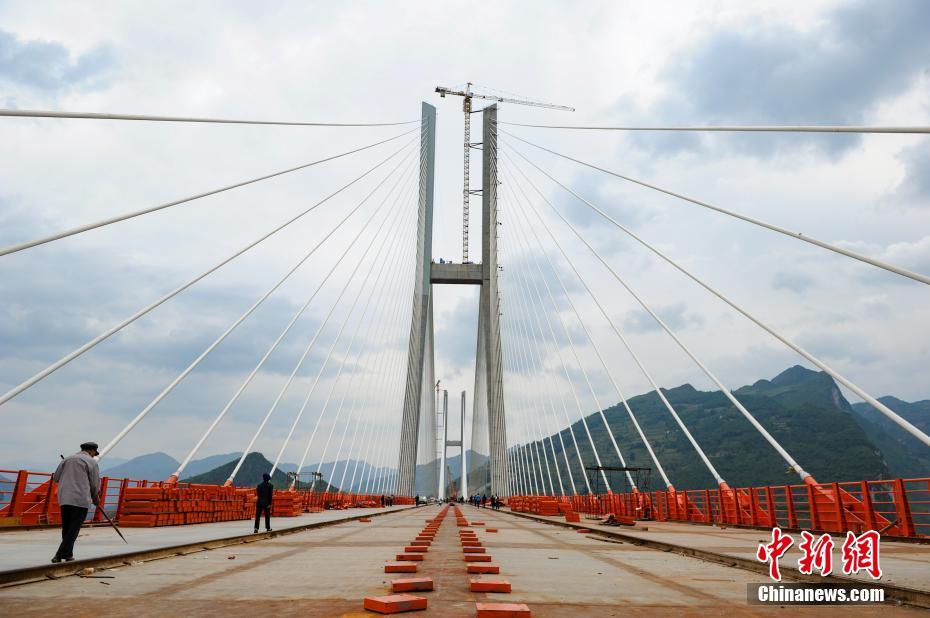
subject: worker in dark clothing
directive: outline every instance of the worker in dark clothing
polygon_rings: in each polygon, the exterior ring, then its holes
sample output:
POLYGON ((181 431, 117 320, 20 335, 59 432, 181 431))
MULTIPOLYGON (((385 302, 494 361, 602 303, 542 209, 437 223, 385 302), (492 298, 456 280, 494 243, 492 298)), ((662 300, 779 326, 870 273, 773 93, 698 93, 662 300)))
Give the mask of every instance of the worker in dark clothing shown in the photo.
POLYGON ((259 524, 262 513, 264 513, 266 531, 271 533, 270 520, 270 514, 273 497, 274 488, 270 481, 272 477, 267 473, 263 473, 263 482, 257 485, 256 489, 257 493, 256 512, 255 518, 254 533, 259 532, 259 524))
POLYGON ((87 442, 80 445, 80 452, 62 459, 51 479, 58 484, 57 494, 60 508, 62 527, 62 541, 51 562, 56 563, 63 561, 73 561, 73 547, 91 504, 100 509, 99 491, 100 487, 99 467, 95 458, 98 454, 98 445, 93 442, 87 442))

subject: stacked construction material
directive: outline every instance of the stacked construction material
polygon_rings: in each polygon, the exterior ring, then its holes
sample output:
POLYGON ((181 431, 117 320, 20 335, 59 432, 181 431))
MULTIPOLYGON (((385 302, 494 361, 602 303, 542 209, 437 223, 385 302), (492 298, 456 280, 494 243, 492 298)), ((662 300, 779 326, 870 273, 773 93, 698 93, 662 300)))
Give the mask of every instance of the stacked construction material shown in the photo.
POLYGON ((284 491, 275 491, 273 495, 272 512, 275 517, 295 517, 300 515, 304 510, 304 504, 296 492, 284 491))
POLYGON ((254 490, 240 490, 235 488, 205 485, 193 485, 186 487, 164 486, 127 488, 119 516, 120 524, 126 527, 148 527, 202 523, 208 523, 248 519, 254 515, 255 494, 254 490))
POLYGON ((536 513, 545 516, 555 516, 559 515, 559 508, 558 499, 551 497, 539 497, 537 503, 537 508, 536 513))

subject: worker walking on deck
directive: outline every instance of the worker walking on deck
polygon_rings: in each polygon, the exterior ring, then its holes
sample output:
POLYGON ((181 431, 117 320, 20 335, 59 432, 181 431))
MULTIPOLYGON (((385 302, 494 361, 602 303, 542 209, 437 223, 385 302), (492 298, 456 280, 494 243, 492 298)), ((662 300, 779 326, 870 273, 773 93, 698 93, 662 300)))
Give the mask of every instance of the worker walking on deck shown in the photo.
POLYGON ((266 531, 271 533, 270 520, 270 512, 273 499, 274 488, 270 481, 272 477, 267 473, 263 473, 263 482, 257 485, 256 489, 257 493, 256 511, 254 529, 254 533, 258 533, 260 520, 262 513, 264 513, 266 531))
POLYGON ((100 486, 99 467, 95 458, 98 454, 98 445, 93 442, 87 442, 80 445, 80 452, 62 459, 52 478, 58 485, 57 495, 60 507, 62 530, 62 541, 51 562, 74 561, 73 552, 74 545, 91 504, 100 508, 99 497, 100 486))

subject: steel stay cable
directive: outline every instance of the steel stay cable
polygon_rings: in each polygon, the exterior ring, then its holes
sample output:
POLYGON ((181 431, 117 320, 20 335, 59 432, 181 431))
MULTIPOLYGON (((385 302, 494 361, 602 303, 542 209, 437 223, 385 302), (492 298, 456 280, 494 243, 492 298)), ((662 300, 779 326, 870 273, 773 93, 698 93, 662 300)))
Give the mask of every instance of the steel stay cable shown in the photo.
POLYGON ((398 139, 417 130, 413 129, 396 136, 371 144, 301 165, 226 186, 127 213, 110 217, 86 224, 78 226, 39 238, 9 246, 4 248, 0 248, 0 257, 105 226, 203 198, 304 169, 372 148, 379 145, 398 139))
MULTIPOLYGON (((575 402, 577 411, 589 441, 595 461, 598 467, 603 467, 583 410, 575 388, 572 382, 553 327, 547 313, 541 310, 543 303, 538 289, 534 287, 537 303, 534 314, 543 316, 548 327, 551 339, 551 348, 554 349, 561 365, 566 382, 569 384, 572 395, 575 402)), ((530 287, 521 274, 520 279, 523 286, 516 286, 520 291, 519 297, 524 311, 529 312, 531 306, 528 299, 530 287)), ((605 473, 601 470, 602 479, 609 490, 609 483, 605 473)), ((582 469, 588 492, 592 492, 586 475, 582 469)))
MULTIPOLYGON (((581 360, 555 299, 547 279, 543 274, 542 270, 537 260, 531 260, 538 274, 542 281, 555 314, 562 328, 563 333, 568 343, 574 359, 579 368, 597 409, 599 415, 604 425, 613 447, 622 467, 627 468, 626 462, 604 413, 603 408, 581 360)), ((519 232, 521 246, 527 256, 532 255, 528 242, 520 226, 514 226, 519 232)), ((636 485, 628 469, 625 474, 631 487, 636 491, 636 485)), ((608 493, 612 493, 612 488, 608 485, 608 493)), ((532 285, 537 288, 535 280, 532 285)))
MULTIPOLYGON (((390 473, 389 469, 387 473, 383 472, 384 461, 388 454, 388 445, 391 440, 385 440, 379 449, 375 459, 376 463, 374 468, 366 472, 365 490, 367 494, 370 489, 374 489, 374 493, 382 493, 386 476, 390 473), (375 470, 379 474, 378 478, 374 478, 375 470)), ((412 298, 414 281, 414 276, 416 272, 416 259, 410 261, 407 272, 406 279, 409 283, 400 292, 402 299, 405 293, 407 298, 412 298)), ((401 382, 400 377, 402 370, 408 364, 404 355, 405 361, 396 365, 395 369, 396 387, 398 395, 403 397, 404 389, 400 387, 401 382)), ((412 247, 416 247, 416 238, 417 226, 412 226, 413 237, 409 243, 412 247)), ((403 332, 404 325, 403 314, 401 314, 399 325, 403 332)), ((401 400, 401 409, 403 404, 401 400)))
MULTIPOLYGON (((643 374, 650 383, 654 391, 672 416, 718 484, 725 483, 723 479, 688 429, 651 374, 645 367, 627 339, 604 308, 564 249, 555 237, 549 226, 546 225, 538 211, 531 206, 528 210, 533 213, 560 252, 562 256, 615 333, 620 339, 643 374)), ((537 186, 524 173, 515 163, 514 166, 527 183, 534 189, 541 199, 551 205, 549 201, 537 186)))
MULTIPOLYGON (((546 352, 551 355, 555 351, 558 358, 564 370, 565 365, 561 355, 557 353, 559 349, 552 343, 555 341, 554 334, 550 325, 550 330, 552 341, 546 341, 542 326, 538 313, 533 313, 535 329, 530 329, 536 349, 536 362, 542 372, 544 365, 542 360, 543 354, 540 350, 540 340, 546 342, 546 352)), ((585 469, 584 463, 579 446, 568 411, 568 407, 565 401, 564 395, 560 393, 559 400, 572 441, 577 459, 582 472, 582 477, 585 483, 588 493, 591 493, 591 489, 585 469)), ((564 439, 562 444, 571 483, 574 489, 574 476, 567 458, 567 451, 564 447, 564 439)), ((562 432, 559 431, 560 440, 562 440, 562 432)), ((551 402, 551 395, 550 398, 550 406, 554 408, 551 402)), ((521 305, 526 312, 525 305, 521 305)))
POLYGON ((237 257, 243 254, 337 195, 392 159, 410 144, 408 143, 356 178, 321 200, 224 259, 205 271, 144 307, 129 317, 100 334, 31 377, 0 396, 0 405, 5 403, 113 335, 159 306, 214 272, 237 257))
MULTIPOLYGON (((401 364, 395 363, 393 367, 385 367, 391 356, 387 347, 380 350, 379 372, 382 377, 380 386, 378 390, 381 401, 389 400, 391 392, 391 385, 397 385, 397 375, 401 364)), ((360 460, 367 462, 373 440, 373 435, 374 422, 368 422, 366 426, 366 435, 363 439, 364 446, 364 454, 357 460, 349 486, 354 488, 360 460)), ((402 310, 405 304, 402 295, 395 294, 397 298, 392 314, 388 319, 388 325, 399 324, 403 314, 402 310)), ((413 243, 406 243, 409 248, 408 255, 415 255, 413 243)), ((399 286, 391 286, 391 290, 399 289, 399 286)), ((361 489, 361 476, 360 478, 359 487, 361 489)), ((384 409, 390 409, 385 404, 384 409)))
POLYGON ((154 115, 122 114, 100 112, 76 112, 45 110, 0 109, 0 117, 19 117, 106 120, 161 122, 198 123, 294 126, 332 127, 373 127, 405 125, 420 122, 419 119, 409 121, 381 123, 350 123, 314 122, 236 119, 228 119, 201 117, 166 116, 154 115))
POLYGON ((561 129, 568 130, 597 130, 657 132, 782 132, 809 133, 862 133, 885 134, 925 134, 930 133, 930 126, 914 125, 910 126, 848 125, 730 125, 708 126, 594 126, 572 125, 545 125, 498 121, 498 124, 531 128, 561 129))
MULTIPOLYGON (((253 444, 263 429, 267 420, 277 407, 298 373, 309 353, 332 316, 350 285, 374 244, 374 240, 385 230, 382 228, 375 231, 372 239, 358 260, 336 300, 332 304, 326 317, 317 329, 285 383, 279 391, 277 396, 264 420, 250 443, 253 444)), ((404 179, 404 175, 400 175, 380 203, 376 212, 380 210, 390 199, 395 189, 404 179)), ((229 480, 231 482, 248 453, 251 446, 245 450, 229 480)), ((384 222, 390 220, 392 209, 396 207, 396 202, 386 211, 384 222)), ((369 271, 359 289, 359 296, 366 286, 370 275, 369 271)), ((281 451, 273 464, 270 474, 274 472, 280 462, 281 451)), ((382 245, 389 238, 386 232, 382 237, 382 245)), ((340 263, 351 248, 350 245, 340 259, 340 263)), ((351 310, 346 319, 351 315, 351 310)))
MULTIPOLYGON (((99 457, 103 457, 108 453, 130 432, 181 382, 244 321, 306 261, 318 247, 322 245, 322 241, 309 253, 248 309, 242 314, 222 333, 196 358, 180 373, 115 436, 100 452, 99 457)), ((373 189, 369 196, 379 189, 383 183, 394 174, 404 159, 373 189)), ((330 234, 335 233, 335 228, 330 234)))
MULTIPOLYGON (((192 459, 223 419, 267 361, 322 289, 377 215, 381 208, 383 202, 372 213, 340 256, 317 286, 309 297, 281 332, 224 406, 193 448, 181 463, 172 477, 176 481, 192 459)), ((370 197, 383 185, 379 184, 375 189, 364 197, 339 223, 311 251, 312 253, 327 240, 356 212, 367 203, 370 197)), ((250 452, 248 447, 244 453, 250 452)))
MULTIPOLYGON (((518 374, 514 363, 514 359, 508 355, 504 355, 505 370, 509 360, 510 373, 516 377, 518 374)), ((518 436, 514 435, 515 442, 524 453, 529 442, 525 442, 523 446, 520 446, 520 440, 518 436)), ((523 410, 522 417, 526 418, 527 415, 523 406, 511 406, 510 409, 515 410, 523 410)), ((538 485, 534 477, 532 485, 534 493, 538 495, 538 485)), ((535 465, 530 465, 531 474, 536 472, 535 465)), ((502 338, 505 333, 509 333, 508 329, 502 328, 502 338)), ((512 426, 511 429, 516 435, 516 426, 512 426)), ((515 389, 511 388, 509 391, 514 394, 515 389)), ((506 320, 501 320, 502 325, 506 324, 506 320)), ((520 433, 526 433, 525 427, 520 428, 524 430, 520 433)), ((503 376, 506 378, 506 371, 503 376)), ((515 396, 512 393, 511 397, 515 396)), ((525 420, 523 424, 525 426, 525 420)))
MULTIPOLYGON (((389 281, 385 279, 385 286, 378 301, 378 305, 375 309, 374 315, 394 313, 394 305, 400 305, 399 299, 395 302, 390 300, 390 294, 386 291, 392 289, 396 284, 398 270, 394 268, 389 281)), ((347 392, 353 392, 353 399, 349 410, 348 419, 352 418, 357 404, 359 392, 353 388, 360 373, 353 373, 343 395, 343 403, 347 392)), ((331 478, 335 480, 341 455, 343 443, 349 426, 349 420, 345 424, 345 430, 337 452, 331 478)), ((366 323, 366 331, 360 343, 364 343, 372 332, 375 322, 373 318, 366 323)), ((388 320, 379 323, 379 330, 376 334, 380 336, 386 327, 388 320)), ((348 458, 343 473, 343 477, 338 487, 342 490, 348 465, 348 458)), ((383 259, 382 266, 376 278, 380 279, 387 261, 383 259)), ((359 349, 352 364, 357 364, 363 350, 359 349)), ((379 363, 383 360, 385 350, 380 350, 379 355, 379 363)), ((360 323, 365 322, 366 310, 360 319, 360 323)), ((355 424, 355 431, 356 435, 359 424, 358 419, 355 424)))
MULTIPOLYGON (((528 340, 530 332, 525 316, 519 314, 516 322, 519 326, 523 337, 521 349, 527 367, 531 367, 528 358, 534 358, 533 369, 542 377, 544 372, 544 367, 538 354, 534 357, 530 356, 528 340)), ((557 433, 559 437, 561 447, 573 494, 577 496, 577 492, 562 432, 557 430, 558 425, 555 421, 556 430, 552 428, 552 419, 544 414, 546 429, 549 433, 550 448, 555 459, 555 451, 552 439, 552 434, 557 433)), ((551 416, 557 416, 556 409, 552 401, 551 393, 545 388, 541 388, 538 394, 540 402, 542 402, 542 394, 544 390, 551 416)), ((568 425, 571 432, 571 422, 568 418, 568 414, 563 401, 563 408, 568 425)), ((576 442, 575 447, 579 461, 582 461, 576 442)), ((559 473, 560 488, 562 485, 561 473, 559 473)), ((555 470, 559 470, 557 463, 555 470)), ((572 430, 572 437, 575 437, 572 430)))
MULTIPOLYGON (((568 459, 564 441, 561 435, 561 431, 553 431, 550 419, 543 413, 545 421, 545 430, 549 432, 548 438, 550 444, 550 448, 556 469, 561 492, 562 496, 566 495, 564 488, 552 437, 552 433, 558 433, 559 435, 563 456, 568 473, 573 495, 577 495, 577 492, 568 459)), ((530 370, 536 370, 535 363, 531 366, 529 359, 528 345, 526 341, 529 336, 524 316, 518 316, 520 329, 523 338, 521 341, 521 354, 524 360, 525 366, 530 370)), ((551 414, 555 415, 555 410, 550 397, 548 399, 548 406, 551 414)), ((539 391, 538 398, 540 402, 540 408, 545 407, 541 405, 543 400, 542 395, 539 391)), ((542 367, 541 364, 537 373, 542 376, 542 367)), ((540 435, 543 435, 542 426, 539 431, 540 435)))
MULTIPOLYGON (((519 151, 513 150, 520 156, 538 170, 622 231, 695 282, 802 356, 848 388, 880 412, 925 444, 930 446, 930 437, 919 429, 833 369, 807 351, 743 308, 669 257, 608 215, 603 211, 561 183, 524 156, 519 151)), ((779 446, 783 458, 792 459, 779 446)), ((807 473, 795 468, 802 477, 806 478, 807 473)), ((763 436, 770 435, 766 431, 763 436)), ((775 441, 771 438, 770 445, 775 441)))
MULTIPOLYGON (((313 430, 309 439, 308 438, 307 446, 304 452, 297 469, 298 474, 303 469, 307 455, 314 439, 323 417, 328 407, 330 401, 346 364, 347 357, 343 359, 338 372, 332 383, 325 402, 316 420, 313 430)), ((350 354, 359 331, 356 329, 353 333, 352 339, 350 341, 346 354, 350 354)), ((330 357, 329 354, 321 367, 321 372, 328 362, 330 357)), ((322 456, 316 471, 319 473, 323 462, 322 456)), ((301 409, 301 414, 308 400, 311 392, 308 395, 304 405, 301 409)), ((339 334, 339 338, 341 338, 345 324, 344 325, 339 334)), ((386 261, 381 262, 382 271, 386 261)), ((366 301, 366 309, 371 299, 370 296, 367 303, 366 301)), ((397 222, 402 221, 401 217, 398 217, 397 222)), ((379 248, 378 252, 379 254, 384 245, 379 248)), ((316 387, 316 381, 313 386, 316 387)), ((341 413, 341 404, 339 409, 341 413)), ((380 283, 384 284, 384 280, 380 283)))
POLYGON ((555 151, 528 141, 513 134, 503 131, 507 135, 536 148, 582 165, 679 199, 744 221, 755 225, 808 243, 911 279, 926 284, 930 284, 930 276, 925 275, 891 264, 858 253, 770 223, 765 221, 699 200, 595 165, 555 151))
POLYGON ((698 366, 719 387, 721 391, 762 436, 803 480, 810 476, 766 430, 709 368, 700 361, 696 356, 678 337, 674 332, 628 284, 616 272, 567 220, 558 211, 554 211, 610 272, 614 277, 634 298, 698 366))
MULTIPOLYGON (((335 310, 362 264, 364 264, 370 250, 375 244, 371 242, 360 257, 339 295, 332 305, 326 321, 323 322, 306 348, 260 424, 243 453, 237 465, 230 475, 228 483, 232 482, 248 454, 287 391, 301 368, 316 340, 329 318, 335 310)), ((369 271, 359 287, 359 291, 347 316, 347 320, 354 310, 355 305, 368 283, 371 271, 369 271)), ((382 238, 382 246, 390 236, 390 226, 375 230, 372 241, 380 234, 382 238)), ((385 214, 384 225, 392 215, 392 210, 396 205, 397 201, 385 214)), ((393 187, 382 201, 382 205, 389 200, 393 187)), ((273 474, 278 462, 274 463, 270 474, 273 474)))
MULTIPOLYGON (((530 397, 524 393, 521 397, 523 404, 525 422, 528 426, 527 435, 532 441, 537 460, 542 459, 546 469, 551 494, 555 496, 555 490, 548 458, 545 449, 545 440, 538 417, 533 411, 533 406, 530 397), (539 453, 538 442, 542 445, 543 457, 539 453), (530 420, 535 421, 535 433, 533 424, 529 423, 530 420)), ((510 324, 510 319, 501 321, 510 327, 504 330, 510 335, 511 347, 515 353, 511 355, 511 370, 516 377, 530 376, 530 365, 520 353, 522 351, 518 343, 518 336, 515 324, 510 324)), ((558 470, 558 463, 553 449, 552 453, 562 495, 564 495, 564 489, 562 485, 561 476, 558 470)), ((522 377, 524 383, 529 381, 529 377, 522 377)), ((506 289, 503 285, 499 289, 506 289)))
MULTIPOLYGON (((242 465, 258 439, 264 430, 266 425, 290 387, 315 343, 323 327, 322 324, 314 335, 275 398, 255 432, 247 447, 243 450, 238 462, 227 480, 227 484, 232 484, 242 465)), ((330 314, 335 310, 359 269, 364 262, 375 243, 371 242, 365 249, 352 271, 334 303, 330 309, 330 314)), ((405 177, 401 174, 382 200, 376 212, 387 203, 395 189, 405 177)), ((372 241, 382 233, 382 246, 389 236, 383 227, 375 229, 372 235, 372 241)), ((385 213, 383 224, 391 217, 391 206, 385 213)), ((359 295, 368 283, 367 275, 359 289, 359 295)), ((269 474, 274 474, 274 465, 269 474)), ((371 222, 375 219, 372 217, 366 224, 371 222)))
POLYGON ((582 319, 559 273, 542 244, 540 239, 528 217, 525 211, 529 203, 529 199, 522 186, 517 183, 514 176, 514 184, 520 191, 525 201, 523 204, 518 204, 517 212, 526 226, 532 233, 540 252, 544 256, 562 291, 593 349, 604 371, 617 393, 632 423, 651 458, 667 487, 673 486, 633 412, 622 390, 611 372, 587 326, 582 319))
MULTIPOLYGON (((552 433, 558 433, 565 462, 568 473, 573 495, 577 494, 564 442, 561 435, 561 431, 553 431, 549 418, 544 414, 542 415, 546 421, 545 427, 549 434, 550 448, 556 469, 561 493, 564 497, 565 492, 552 437, 552 433)), ((517 324, 521 335, 519 348, 524 364, 528 371, 536 371, 538 375, 542 376, 543 371, 542 364, 537 370, 536 363, 531 364, 529 360, 528 343, 529 334, 526 324, 525 316, 518 314, 515 324, 517 324)), ((540 408, 544 408, 541 391, 546 389, 540 388, 537 392, 540 408)), ((550 413, 555 416, 555 410, 550 397, 548 401, 550 413)), ((541 426, 538 434, 543 435, 543 430, 541 426)))

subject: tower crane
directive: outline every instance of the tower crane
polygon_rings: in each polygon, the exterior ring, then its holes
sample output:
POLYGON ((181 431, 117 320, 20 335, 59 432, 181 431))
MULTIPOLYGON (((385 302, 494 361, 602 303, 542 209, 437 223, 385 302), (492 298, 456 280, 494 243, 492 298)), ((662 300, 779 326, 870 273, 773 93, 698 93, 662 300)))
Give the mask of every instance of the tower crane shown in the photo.
POLYGON ((443 98, 447 95, 463 97, 464 125, 464 163, 463 186, 463 263, 469 263, 468 253, 469 245, 469 203, 471 194, 480 192, 480 190, 470 190, 470 149, 478 145, 470 142, 470 115, 472 111, 472 98, 481 99, 504 103, 510 103, 566 111, 576 111, 571 107, 524 99, 504 97, 476 92, 471 89, 474 84, 468 81, 464 90, 457 90, 440 86, 436 87, 435 91, 443 98))

